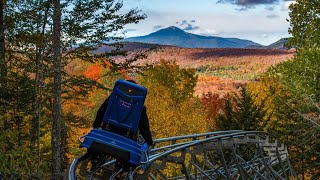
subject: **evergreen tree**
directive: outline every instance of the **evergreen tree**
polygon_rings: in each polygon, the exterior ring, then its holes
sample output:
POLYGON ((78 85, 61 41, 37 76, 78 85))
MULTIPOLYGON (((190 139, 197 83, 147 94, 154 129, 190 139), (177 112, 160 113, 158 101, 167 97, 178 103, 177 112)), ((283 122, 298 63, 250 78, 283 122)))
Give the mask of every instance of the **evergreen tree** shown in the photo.
POLYGON ((228 130, 239 129, 237 125, 234 121, 234 112, 232 103, 231 96, 228 95, 225 99, 224 102, 224 108, 223 115, 221 114, 218 115, 216 121, 217 128, 221 130, 228 130))
POLYGON ((256 104, 253 98, 254 95, 247 89, 243 86, 239 94, 235 94, 231 97, 226 98, 225 102, 224 113, 218 116, 217 121, 217 125, 218 129, 225 130, 237 129, 242 130, 247 130, 256 131, 263 130, 270 118, 264 109, 264 101, 260 104, 256 104))

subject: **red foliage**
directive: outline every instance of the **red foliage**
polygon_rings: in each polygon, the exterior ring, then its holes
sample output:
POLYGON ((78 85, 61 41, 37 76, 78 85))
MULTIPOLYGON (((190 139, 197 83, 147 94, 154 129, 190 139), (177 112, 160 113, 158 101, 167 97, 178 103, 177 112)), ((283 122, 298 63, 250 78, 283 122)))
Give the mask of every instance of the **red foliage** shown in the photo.
POLYGON ((221 97, 221 95, 214 93, 209 92, 207 93, 202 95, 201 100, 202 105, 204 106, 207 112, 208 118, 213 119, 215 119, 215 116, 216 118, 219 112, 221 108, 222 109, 224 105, 224 97, 221 97))

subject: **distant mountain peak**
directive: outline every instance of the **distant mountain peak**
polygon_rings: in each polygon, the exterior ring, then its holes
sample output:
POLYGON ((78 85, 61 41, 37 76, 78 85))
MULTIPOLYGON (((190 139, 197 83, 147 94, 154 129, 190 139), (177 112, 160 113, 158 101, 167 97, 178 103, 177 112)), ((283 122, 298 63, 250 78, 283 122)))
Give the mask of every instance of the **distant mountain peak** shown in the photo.
POLYGON ((178 30, 183 31, 183 30, 175 26, 170 26, 166 28, 163 29, 166 30, 164 29, 171 30, 178 30))
POLYGON ((169 26, 171 27, 164 28, 159 30, 155 32, 154 33, 166 35, 175 35, 186 34, 186 32, 179 28, 174 26, 169 26))
POLYGON ((124 41, 131 42, 137 42, 157 44, 165 45, 169 45, 182 47, 193 48, 228 48, 226 47, 233 48, 243 48, 252 45, 260 45, 256 43, 248 40, 233 38, 226 38, 211 36, 203 36, 190 33, 186 32, 180 28, 173 26, 165 28, 144 36, 134 37, 124 39, 124 41))

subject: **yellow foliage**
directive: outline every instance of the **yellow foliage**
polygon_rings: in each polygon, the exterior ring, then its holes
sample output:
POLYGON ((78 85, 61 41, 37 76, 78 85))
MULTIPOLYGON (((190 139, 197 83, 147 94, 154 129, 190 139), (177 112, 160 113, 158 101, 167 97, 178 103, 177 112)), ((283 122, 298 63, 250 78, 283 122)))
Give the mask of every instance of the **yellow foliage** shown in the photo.
POLYGON ((25 173, 31 171, 32 167, 30 167, 30 163, 32 158, 34 158, 30 156, 30 147, 29 149, 30 144, 29 139, 25 138, 29 133, 29 128, 24 128, 28 126, 28 122, 23 128, 17 121, 26 122, 30 121, 31 117, 23 112, 17 112, 13 110, 8 110, 7 112, 0 115, 0 120, 1 126, 5 122, 8 127, 0 126, 0 169, 2 173, 8 173, 12 172, 21 173, 25 173))
POLYGON ((184 85, 185 89, 180 89, 181 82, 195 83, 196 81, 194 71, 177 68, 175 64, 163 63, 150 70, 144 76, 140 76, 140 80, 148 90, 148 93, 146 101, 147 113, 149 118, 151 130, 155 133, 155 138, 159 138, 182 135, 200 133, 208 131, 208 127, 205 113, 197 98, 185 96, 182 98, 173 97, 176 93, 172 93, 173 91, 177 92, 179 88, 180 94, 190 94, 190 85, 184 85), (171 73, 177 76, 171 76, 167 73, 171 73), (166 72, 158 69, 164 69, 165 66, 166 72))
MULTIPOLYGON (((78 156, 85 153, 87 151, 83 148, 81 149, 79 148, 80 142, 76 139, 81 136, 86 134, 89 133, 92 128, 86 128, 70 127, 68 133, 68 137, 67 141, 69 152, 64 155, 71 161, 78 156)), ((70 161, 69 163, 71 163, 70 161)))
MULTIPOLYGON (((254 100, 257 105, 259 105, 264 102, 264 106, 267 113, 267 116, 270 116, 270 121, 267 126, 269 129, 271 125, 272 127, 275 121, 279 124, 284 123, 289 123, 280 119, 279 119, 275 112, 278 108, 288 108, 286 107, 279 107, 280 104, 275 102, 276 101, 280 99, 286 99, 290 96, 289 92, 285 90, 283 86, 274 79, 268 78, 262 78, 259 82, 253 83, 248 84, 248 88, 255 94, 254 100)), ((284 103, 283 106, 285 106, 284 103)))

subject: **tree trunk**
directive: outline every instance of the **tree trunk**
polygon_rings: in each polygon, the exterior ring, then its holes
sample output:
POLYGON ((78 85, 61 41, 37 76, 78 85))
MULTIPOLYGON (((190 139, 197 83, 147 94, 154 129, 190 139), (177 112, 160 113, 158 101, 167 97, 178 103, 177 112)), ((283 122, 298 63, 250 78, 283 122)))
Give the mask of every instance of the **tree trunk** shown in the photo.
POLYGON ((54 97, 52 113, 53 113, 52 134, 52 167, 53 179, 62 179, 62 177, 60 176, 62 164, 61 147, 61 44, 60 40, 61 36, 61 19, 60 0, 54 0, 53 30, 53 60, 54 80, 53 95, 54 97))
MULTIPOLYGON (((1 0, 0 1, 0 62, 1 80, 1 93, 0 100, 4 100, 4 102, 7 98, 7 68, 5 58, 5 36, 4 32, 5 30, 4 15, 5 1, 1 0)), ((6 102, 4 103, 0 103, 2 104, 6 104, 6 102)))
MULTIPOLYGON (((5 1, 1 0, 0 1, 0 77, 1 90, 0 99, 0 105, 1 103, 0 111, 6 112, 7 106, 8 106, 7 99, 8 101, 7 86, 7 66, 5 56, 6 49, 5 48, 5 28, 4 17, 5 1)), ((8 128, 8 124, 6 119, 4 119, 3 122, 2 126, 4 129, 4 130, 8 128)))
MULTIPOLYGON (((43 22, 39 22, 39 33, 41 36, 40 42, 37 46, 36 51, 36 64, 35 85, 35 91, 36 95, 35 100, 33 104, 32 125, 31 130, 30 128, 31 144, 30 148, 32 156, 35 156, 36 148, 36 142, 37 140, 38 152, 37 157, 38 155, 37 164, 37 172, 39 175, 40 167, 40 159, 41 161, 40 154, 40 126, 42 107, 43 82, 43 54, 45 43, 45 30, 47 23, 48 12, 51 4, 53 0, 48 0, 46 4, 46 8, 44 13, 43 22)), ((42 14, 39 13, 39 19, 42 19, 42 14)), ((36 161, 35 158, 33 163, 34 165, 36 161)))

